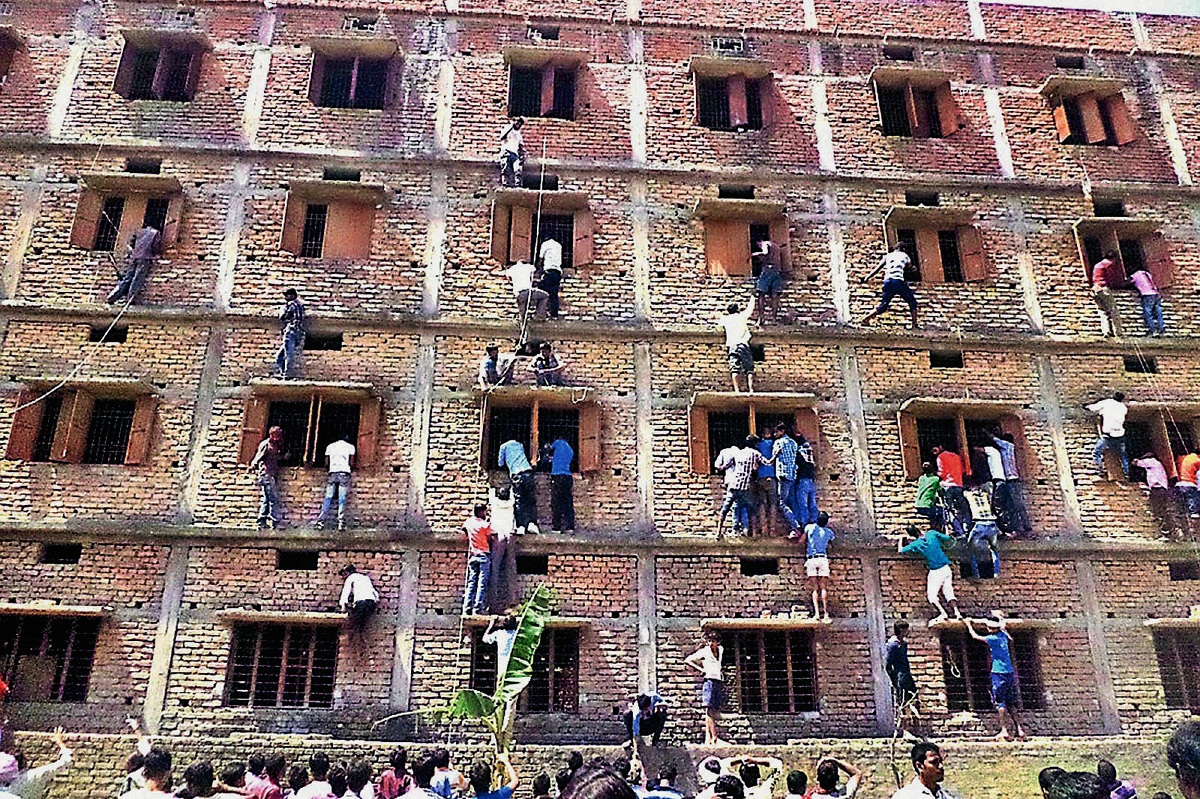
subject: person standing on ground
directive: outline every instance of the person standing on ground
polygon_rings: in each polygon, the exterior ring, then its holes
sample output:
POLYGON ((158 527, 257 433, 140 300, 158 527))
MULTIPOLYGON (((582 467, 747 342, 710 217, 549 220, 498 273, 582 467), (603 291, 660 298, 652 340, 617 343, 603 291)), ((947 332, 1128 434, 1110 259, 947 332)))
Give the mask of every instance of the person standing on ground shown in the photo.
POLYGON ((1006 628, 1006 619, 997 611, 995 620, 985 621, 989 632, 986 636, 978 634, 969 618, 964 619, 967 631, 972 638, 987 644, 991 654, 991 690, 993 702, 997 708, 1001 729, 996 739, 1009 741, 1026 739, 1015 708, 1018 701, 1016 675, 1011 654, 1011 637, 1006 628))
POLYGON ((942 511, 937 502, 941 484, 936 468, 932 462, 927 461, 922 464, 922 474, 918 477, 914 509, 917 514, 927 519, 931 528, 940 530, 944 529, 944 520, 942 511))
POLYGON ((1200 722, 1186 721, 1174 730, 1166 746, 1167 764, 1175 773, 1177 785, 1184 799, 1200 799, 1200 722))
POLYGON ((751 256, 760 263, 760 269, 755 286, 755 296, 758 301, 758 314, 755 321, 764 325, 768 323, 768 311, 770 322, 777 321, 780 296, 784 285, 782 254, 780 246, 769 240, 758 241, 759 249, 751 256))
POLYGON ((325 459, 328 470, 328 476, 324 500, 317 521, 317 527, 323 529, 327 521, 335 495, 337 496, 337 530, 345 531, 345 509, 351 482, 351 472, 356 454, 356 446, 349 441, 349 435, 344 435, 328 445, 325 450, 325 459))
POLYGON ((145 755, 142 768, 145 783, 145 787, 132 790, 121 795, 120 799, 164 799, 170 795, 172 759, 170 753, 166 750, 155 746, 145 755))
POLYGON ((854 799, 857 793, 862 776, 862 771, 849 763, 832 757, 826 757, 818 763, 816 774, 817 787, 808 795, 811 797, 830 797, 830 799, 854 799), (839 777, 843 771, 848 777, 844 788, 838 788, 839 777))
MULTIPOLYGON (((20 771, 7 787, 0 787, 0 791, 4 789, 22 799, 44 799, 53 778, 71 764, 73 756, 72 750, 65 746, 63 727, 56 727, 53 733, 52 739, 59 752, 57 759, 45 765, 20 771)), ((23 761, 22 757, 18 754, 18 761, 23 761)))
POLYGON ((575 456, 574 450, 564 438, 558 437, 550 445, 550 472, 552 516, 552 532, 574 534, 575 526, 575 513, 573 497, 573 481, 572 466, 575 456))
POLYGON ((890 799, 944 799, 946 793, 940 788, 945 776, 943 757, 939 747, 931 742, 926 741, 913 744, 910 757, 916 775, 912 782, 895 792, 890 799))
POLYGON ((1102 260, 1095 264, 1092 269, 1092 296, 1100 315, 1101 334, 1105 337, 1112 337, 1116 335, 1116 304, 1111 292, 1112 284, 1112 276, 1119 258, 1118 254, 1114 251, 1107 251, 1102 260))
POLYGON ((1139 269, 1129 276, 1131 282, 1138 292, 1144 324, 1149 335, 1155 337, 1161 337, 1165 332, 1165 327, 1161 294, 1150 273, 1145 268, 1139 269))
POLYGON ((938 609, 939 615, 929 623, 934 624, 949 619, 946 610, 939 599, 939 594, 943 595, 955 618, 961 618, 953 586, 953 572, 950 561, 945 552, 945 548, 953 545, 955 539, 934 529, 921 534, 916 525, 910 525, 906 528, 905 535, 899 538, 898 547, 899 554, 918 556, 925 560, 928 568, 927 585, 927 600, 938 609))
MULTIPOLYGON (((293 799, 327 799, 332 792, 328 779, 330 768, 330 762, 328 754, 323 751, 317 751, 309 757, 310 782, 302 788, 297 790, 293 799)), ((401 794, 396 794, 391 797, 383 797, 383 799, 395 799, 401 794)), ((381 791, 385 784, 381 781, 381 791)), ((393 764, 395 756, 393 752, 393 764)))
POLYGON ((920 718, 919 692, 912 673, 908 653, 907 637, 910 630, 910 623, 902 619, 894 622, 893 635, 887 643, 885 651, 885 669, 892 686, 896 728, 907 739, 916 740, 913 727, 920 718))
POLYGON ((275 365, 275 374, 285 379, 295 378, 296 354, 297 350, 302 347, 307 327, 305 308, 299 300, 297 291, 293 288, 289 288, 284 291, 285 306, 279 317, 282 327, 282 338, 275 365))
POLYGON ((725 686, 722 673, 724 649, 720 642, 720 634, 711 630, 704 634, 705 645, 685 659, 683 663, 699 672, 703 677, 702 701, 706 711, 705 726, 705 745, 716 745, 720 743, 719 728, 720 713, 725 703, 725 686))
POLYGON ((897 242, 883 258, 878 266, 861 281, 866 283, 882 270, 883 278, 882 297, 877 307, 860 320, 860 325, 867 325, 875 318, 888 310, 894 298, 900 297, 907 303, 910 313, 912 330, 918 329, 918 304, 915 296, 905 277, 906 271, 911 264, 911 259, 904 249, 902 243, 897 242))
POLYGON ((269 429, 267 438, 262 441, 248 467, 252 471, 256 472, 256 484, 260 493, 260 507, 257 521, 258 529, 274 528, 282 523, 283 511, 279 490, 280 461, 284 456, 284 437, 282 427, 273 426, 269 429))
POLYGON ((130 249, 125 258, 125 270, 121 275, 117 284, 107 297, 105 301, 111 304, 125 298, 129 304, 135 303, 144 286, 156 258, 162 253, 162 237, 159 229, 147 224, 131 236, 130 249))
POLYGON ((560 303, 559 295, 563 273, 563 257, 561 244, 553 238, 546 238, 540 245, 537 259, 543 272, 538 286, 548 294, 548 311, 550 319, 559 319, 560 303))
POLYGON ((1116 452, 1121 463, 1124 476, 1128 480, 1129 470, 1129 463, 1125 439, 1125 422, 1128 411, 1123 392, 1117 391, 1111 397, 1086 406, 1087 410, 1100 417, 1100 436, 1093 449, 1093 457, 1098 475, 1102 479, 1107 479, 1108 474, 1104 462, 1105 453, 1110 450, 1116 452))
POLYGON ((481 615, 486 611, 491 561, 492 530, 487 520, 487 505, 481 503, 474 506, 473 515, 465 522, 464 527, 467 536, 468 554, 462 610, 462 616, 481 615))
POLYGON ((831 622, 827 601, 827 585, 830 574, 830 568, 827 549, 829 544, 834 538, 834 532, 828 527, 829 515, 825 512, 820 512, 815 522, 808 525, 804 530, 803 536, 806 549, 805 569, 812 586, 813 617, 825 623, 831 622))
POLYGON ((503 770, 502 779, 504 784, 496 790, 491 790, 492 780, 492 768, 484 763, 478 764, 471 770, 470 779, 470 784, 476 799, 513 799, 514 793, 519 784, 519 778, 506 753, 497 756, 497 761, 503 770))
POLYGON ((1097 766, 1097 776, 1103 784, 1106 796, 1110 799, 1136 799, 1136 789, 1133 783, 1127 780, 1120 780, 1117 775, 1117 771, 1115 765, 1107 759, 1099 759, 1097 766))
POLYGON ((358 572, 355 565, 347 564, 339 573, 345 580, 339 603, 342 612, 347 613, 351 628, 361 630, 369 619, 376 611, 380 596, 368 575, 358 572))
POLYGON ((535 485, 533 468, 521 443, 511 439, 502 444, 498 456, 498 464, 499 468, 508 470, 515 504, 516 535, 522 535, 528 532, 532 534, 538 533, 535 485))
POLYGON ((452 799, 463 794, 467 788, 469 783, 465 776, 459 771, 451 766, 451 759, 450 752, 444 748, 439 748, 434 750, 432 757, 436 770, 430 785, 433 792, 444 799, 452 799))
POLYGON ((746 309, 741 311, 737 303, 730 303, 727 308, 727 314, 719 320, 719 325, 723 328, 734 392, 740 392, 739 376, 744 375, 746 379, 747 391, 753 393, 753 380, 754 364, 752 351, 750 346, 751 334, 749 323, 755 309, 755 299, 751 298, 746 309))
POLYGON ((506 187, 520 187, 526 155, 522 131, 525 121, 522 117, 516 117, 505 127, 500 136, 499 162, 502 185, 506 187))
POLYGON ((934 446, 932 451, 935 457, 941 490, 951 511, 951 522, 955 535, 962 537, 973 527, 973 517, 971 509, 964 492, 965 478, 965 469, 962 456, 942 446, 934 446))

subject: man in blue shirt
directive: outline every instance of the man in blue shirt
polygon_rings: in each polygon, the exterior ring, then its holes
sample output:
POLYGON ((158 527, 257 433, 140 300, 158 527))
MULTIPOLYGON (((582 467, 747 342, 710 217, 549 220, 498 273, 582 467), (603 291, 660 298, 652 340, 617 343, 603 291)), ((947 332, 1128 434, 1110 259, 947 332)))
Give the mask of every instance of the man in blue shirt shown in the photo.
POLYGON ((796 496, 797 456, 798 444, 788 433, 786 425, 778 424, 775 429, 775 435, 770 460, 774 461, 778 494, 778 506, 791 530, 790 537, 796 537, 802 528, 795 511, 796 496))
POLYGON ((535 486, 533 469, 525 453, 523 445, 517 441, 510 439, 502 444, 499 451, 498 462, 499 468, 508 468, 515 502, 514 512, 517 534, 523 534, 527 531, 534 534, 538 534, 535 486))
MULTIPOLYGON (((756 515, 753 526, 755 533, 770 537, 778 528, 776 521, 776 508, 778 501, 775 467, 773 463, 765 463, 758 467, 755 485, 755 501, 756 515)), ((773 441, 771 428, 762 428, 759 433, 760 441, 756 447, 766 461, 772 457, 773 441)))
POLYGON ((987 644, 991 655, 991 690, 993 703, 997 707, 1001 731, 997 736, 997 740, 1025 740, 1025 735, 1016 712, 1015 706, 1018 700, 1016 674, 1012 659, 1010 645, 1012 639, 1006 628, 1006 618, 997 610, 995 620, 989 619, 985 622, 989 631, 988 636, 980 635, 974 628, 970 619, 965 619, 966 629, 972 638, 987 644))
POLYGON ((805 567, 807 576, 812 582, 812 597, 814 618, 820 619, 825 623, 831 623, 831 618, 828 611, 826 588, 830 572, 827 549, 834 536, 834 532, 828 527, 829 517, 826 512, 820 512, 815 523, 811 523, 805 528, 803 536, 805 541, 806 553, 805 567))
POLYGON ((561 437, 555 439, 550 446, 550 475, 551 485, 552 531, 556 533, 566 532, 573 535, 575 524, 575 513, 573 501, 573 477, 571 467, 576 453, 569 443, 561 437))
POLYGON ((950 560, 945 553, 945 548, 953 545, 954 539, 950 536, 932 529, 922 534, 915 525, 908 525, 904 534, 898 538, 898 553, 922 557, 926 562, 929 571, 927 579, 927 600, 939 610, 939 615, 929 623, 933 624, 947 620, 948 616, 945 608, 939 600, 939 594, 943 594, 955 618, 961 618, 953 586, 953 573, 950 560))

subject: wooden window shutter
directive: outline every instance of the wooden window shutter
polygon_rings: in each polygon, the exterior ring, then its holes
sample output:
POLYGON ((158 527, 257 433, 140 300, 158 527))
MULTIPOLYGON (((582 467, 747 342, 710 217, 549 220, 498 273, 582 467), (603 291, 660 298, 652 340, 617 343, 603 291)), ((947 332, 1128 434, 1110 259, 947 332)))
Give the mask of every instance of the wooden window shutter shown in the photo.
POLYGON ((512 206, 501 204, 493 199, 491 221, 491 258, 502 264, 508 264, 512 206))
POLYGON ((1175 275, 1175 267, 1166 241, 1161 233, 1155 233, 1141 240, 1144 262, 1155 283, 1160 289, 1172 287, 1175 275))
POLYGON ((135 61, 137 56, 137 49, 126 39, 122 49, 122 53, 114 80, 113 91, 123 97, 128 98, 131 91, 135 61))
POLYGON ((802 434, 811 445, 814 459, 818 465, 820 461, 820 440, 821 442, 819 419, 816 409, 812 408, 805 408, 795 411, 795 428, 798 433, 802 434))
POLYGON ((698 125, 700 122, 700 115, 699 84, 701 80, 701 76, 694 72, 692 76, 693 90, 693 123, 698 125))
POLYGON ((84 189, 80 193, 75 217, 72 228, 70 240, 71 245, 90 250, 94 246, 99 220, 102 214, 104 197, 96 192, 84 189))
POLYGON ((290 193, 287 198, 280 240, 280 249, 295 255, 300 254, 307 203, 300 196, 290 193))
POLYGON ((325 64, 325 56, 319 53, 314 51, 312 57, 308 90, 308 95, 310 102, 314 105, 320 105, 323 91, 325 64))
POLYGON ((532 233, 533 209, 526 206, 512 206, 512 214, 509 258, 514 261, 520 260, 531 261, 532 257, 532 233))
POLYGON ((986 255, 983 246, 981 233, 977 227, 970 225, 964 225, 957 228, 960 262, 965 282, 977 282, 986 280, 988 273, 988 265, 986 255))
POLYGON ((1014 414, 1006 414, 999 419, 1002 432, 1010 434, 1013 438, 1018 468, 1022 479, 1026 481, 1037 479, 1040 474, 1040 460, 1030 447, 1024 433, 1024 426, 1020 417, 1014 414))
POLYGON ((780 247, 781 264, 784 272, 789 272, 791 268, 790 239, 790 226, 787 218, 778 218, 770 222, 770 236, 772 241, 780 247))
POLYGON ((728 97, 730 124, 732 128, 744 127, 747 123, 748 119, 746 95, 746 78, 742 75, 733 75, 728 78, 726 82, 728 97))
POLYGON ((377 462, 379 430, 381 421, 381 399, 377 397, 372 397, 361 402, 355 461, 358 468, 373 466, 377 462))
POLYGON ((913 88, 911 84, 906 84, 904 88, 905 98, 910 125, 912 138, 929 138, 931 130, 931 121, 928 114, 929 110, 926 104, 917 102, 913 88))
POLYGON ((738 220, 710 219, 705 220, 705 250, 709 273, 715 275, 744 276, 750 274, 750 248, 748 223, 738 220))
POLYGON ((190 60, 185 88, 185 95, 189 101, 194 98, 198 90, 199 82, 204 60, 204 51, 199 49, 193 49, 190 53, 190 60))
POLYGON ((261 442, 266 437, 269 406, 269 402, 266 398, 252 396, 246 400, 244 408, 241 439, 238 462, 243 465, 248 464, 252 461, 261 442))
POLYGON ((540 112, 542 116, 547 116, 551 114, 554 109, 555 67, 551 64, 543 67, 541 71, 540 80, 540 112))
POLYGON ((884 115, 882 105, 879 94, 880 87, 878 81, 872 81, 872 90, 874 95, 878 118, 878 129, 881 134, 884 130, 884 115))
POLYGON ((1103 100, 1110 119, 1117 144, 1122 145, 1131 143, 1138 138, 1137 126, 1130 112, 1122 94, 1115 94, 1103 100))
POLYGON ((901 410, 897 415, 903 468, 905 480, 916 480, 922 472, 921 465, 921 460, 916 417, 912 414, 901 410))
POLYGON ((1060 143, 1065 143, 1071 138, 1072 133, 1066 108, 1062 98, 1056 95, 1051 100, 1052 112, 1058 139, 1060 143))
POLYGON ((10 460, 28 460, 32 458, 44 410, 44 401, 33 402, 43 393, 34 389, 24 389, 18 395, 17 406, 20 410, 15 411, 5 457, 10 460))
POLYGON ((1085 139, 1090 145, 1106 142, 1107 135, 1096 96, 1090 92, 1078 96, 1076 100, 1079 108, 1083 126, 1085 139))
MULTIPOLYGON (((1177 477, 1176 458, 1171 448, 1166 419, 1162 410, 1154 413, 1150 423, 1151 435, 1151 444, 1154 455, 1163 465, 1168 477, 1173 478, 1177 477)), ((1126 453, 1130 461, 1141 458, 1144 452, 1130 452, 1126 453)), ((1187 453, 1177 453, 1181 456, 1187 453)))
POLYGON ((572 255, 572 265, 577 267, 591 264, 594 259, 594 214, 588 207, 574 213, 574 239, 572 255))
POLYGON ((162 100, 166 91, 167 82, 172 64, 177 55, 172 49, 159 48, 155 70, 151 86, 152 95, 158 100, 162 100))
POLYGON ((120 256, 128 253, 132 248, 132 240, 137 231, 143 226, 147 202, 147 196, 142 194, 134 194, 127 197, 124 204, 116 247, 114 249, 114 254, 120 256))
POLYGON ((175 245, 178 241, 180 224, 183 211, 184 198, 183 194, 174 194, 169 199, 165 224, 162 233, 162 245, 164 249, 175 245))
POLYGON ((932 228, 917 228, 915 232, 918 259, 922 282, 933 283, 940 283, 944 281, 944 277, 938 231, 932 228))
POLYGON ((943 137, 949 137, 958 131, 961 126, 961 118, 949 81, 938 85, 935 91, 935 95, 940 125, 943 137))
POLYGON ((93 403, 93 397, 84 390, 72 390, 63 392, 63 404, 52 448, 51 460, 56 462, 75 463, 81 462, 85 453, 93 403))
POLYGON ((601 410, 599 404, 594 402, 586 402, 578 405, 579 413, 578 442, 579 451, 578 455, 580 472, 592 472, 597 471, 602 467, 601 450, 601 410))
POLYGON ((384 101, 385 109, 395 108, 401 105, 404 60, 397 55, 392 57, 388 63, 385 88, 384 101))
POLYGON ((137 398, 125 460, 125 465, 137 465, 144 464, 148 458, 152 441, 154 424, 158 402, 158 398, 152 395, 144 395, 137 398))
POLYGON ((710 475, 713 470, 713 465, 710 461, 709 433, 708 428, 708 413, 706 408, 694 405, 689 408, 688 426, 689 449, 691 469, 693 473, 701 475, 710 475))
POLYGON ((376 209, 372 204, 354 202, 329 203, 327 221, 322 256, 326 258, 357 259, 366 259, 370 257, 371 236, 374 225, 376 209))

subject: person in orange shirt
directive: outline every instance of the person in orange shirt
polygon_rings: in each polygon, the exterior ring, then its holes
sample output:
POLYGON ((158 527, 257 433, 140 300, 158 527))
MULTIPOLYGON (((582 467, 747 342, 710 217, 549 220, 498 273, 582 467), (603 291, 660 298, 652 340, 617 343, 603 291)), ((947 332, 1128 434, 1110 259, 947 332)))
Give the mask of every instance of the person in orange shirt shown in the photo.
POLYGON ((1180 464, 1177 488, 1186 501, 1189 515, 1193 518, 1200 518, 1200 488, 1197 484, 1197 478, 1200 471, 1200 446, 1193 446, 1188 454, 1184 456, 1180 464))
POLYGON ((962 536, 974 526, 973 515, 964 493, 965 470, 962 456, 942 446, 935 446, 932 451, 936 458, 937 471, 941 482, 941 488, 952 514, 951 522, 956 536, 962 536))
POLYGON ((473 516, 464 523, 468 546, 468 556, 462 615, 483 615, 487 606, 493 531, 487 519, 488 505, 480 503, 474 506, 473 516))

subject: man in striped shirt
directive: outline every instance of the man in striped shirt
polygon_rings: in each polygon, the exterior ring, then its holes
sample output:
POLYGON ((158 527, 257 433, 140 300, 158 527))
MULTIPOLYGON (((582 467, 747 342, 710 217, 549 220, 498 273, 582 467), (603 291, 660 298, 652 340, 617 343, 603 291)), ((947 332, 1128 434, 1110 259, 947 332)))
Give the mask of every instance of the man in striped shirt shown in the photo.
MULTIPOLYGON (((768 462, 757 449, 758 437, 751 435, 746 438, 742 448, 723 450, 716 463, 717 469, 726 470, 726 486, 735 506, 735 520, 734 533, 741 536, 744 532, 742 508, 746 509, 746 517, 753 517, 754 505, 750 489, 758 468, 768 462)), ((724 512, 718 524, 718 539, 723 535, 724 512)))

